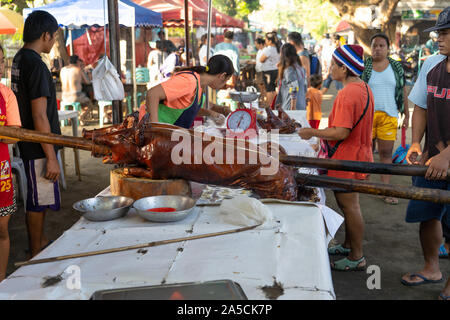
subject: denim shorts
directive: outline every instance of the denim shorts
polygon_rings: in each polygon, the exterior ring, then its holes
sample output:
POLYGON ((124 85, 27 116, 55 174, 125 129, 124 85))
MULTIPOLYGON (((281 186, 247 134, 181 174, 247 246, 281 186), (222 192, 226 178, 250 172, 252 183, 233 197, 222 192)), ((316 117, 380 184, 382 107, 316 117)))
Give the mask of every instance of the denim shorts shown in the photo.
MULTIPOLYGON (((432 219, 442 220, 443 216, 446 212, 450 212, 450 204, 442 204, 424 201, 410 200, 407 209, 406 217, 405 221, 410 223, 419 222, 423 222, 428 221, 432 219)), ((412 177, 413 186, 416 187, 433 189, 450 190, 450 185, 447 181, 439 180, 428 180, 423 177, 412 177)))

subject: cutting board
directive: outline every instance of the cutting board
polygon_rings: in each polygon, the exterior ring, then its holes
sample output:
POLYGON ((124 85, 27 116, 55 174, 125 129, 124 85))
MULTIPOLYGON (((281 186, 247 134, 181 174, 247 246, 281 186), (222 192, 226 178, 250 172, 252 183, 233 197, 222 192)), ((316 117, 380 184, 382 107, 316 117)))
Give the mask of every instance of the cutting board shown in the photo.
POLYGON ((144 178, 128 176, 123 173, 123 168, 118 168, 120 169, 111 170, 110 175, 110 186, 111 194, 130 197, 136 200, 145 197, 159 195, 180 195, 191 196, 191 190, 189 182, 183 179, 165 180, 155 180, 144 178))

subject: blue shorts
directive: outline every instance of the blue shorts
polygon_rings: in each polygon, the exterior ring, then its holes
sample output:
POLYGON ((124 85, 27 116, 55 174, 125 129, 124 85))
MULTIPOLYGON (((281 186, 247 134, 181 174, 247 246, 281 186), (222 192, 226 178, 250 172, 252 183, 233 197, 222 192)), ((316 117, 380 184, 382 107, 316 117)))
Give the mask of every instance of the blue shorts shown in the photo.
MULTIPOLYGON (((450 212, 450 204, 442 204, 424 201, 410 200, 407 209, 406 217, 405 221, 410 223, 419 222, 423 222, 428 221, 432 219, 442 220, 442 218, 446 212, 450 212)), ((412 177, 413 186, 422 188, 437 189, 446 190, 450 190, 450 185, 447 181, 439 180, 428 180, 423 177, 412 177)))

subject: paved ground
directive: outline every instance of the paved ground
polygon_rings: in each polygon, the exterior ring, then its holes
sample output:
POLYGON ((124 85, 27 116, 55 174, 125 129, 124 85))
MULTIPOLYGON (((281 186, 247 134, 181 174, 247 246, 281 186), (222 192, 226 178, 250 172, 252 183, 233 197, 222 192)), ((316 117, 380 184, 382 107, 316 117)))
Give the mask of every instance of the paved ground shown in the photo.
MULTIPOLYGON (((368 265, 375 265, 380 268, 381 282, 381 289, 368 290, 367 281, 371 275, 364 272, 356 272, 346 273, 333 271, 332 275, 337 299, 401 299, 405 300, 420 299, 433 300, 437 298, 443 284, 426 285, 414 288, 406 287, 399 282, 401 277, 405 272, 418 271, 422 266, 422 257, 418 234, 418 224, 405 224, 404 219, 407 204, 407 200, 401 199, 399 204, 394 206, 386 204, 375 196, 361 194, 361 206, 365 222, 364 250, 368 265)), ((72 150, 66 150, 67 178, 68 189, 62 192, 62 209, 58 212, 48 212, 45 227, 49 239, 56 239, 80 218, 71 208, 72 204, 81 199, 92 197, 109 185, 109 171, 112 166, 102 164, 100 159, 91 157, 89 152, 80 151, 82 174, 82 181, 78 181, 74 171, 72 150)), ((26 250, 28 246, 23 207, 19 206, 19 210, 10 220, 11 253, 7 273, 12 273, 15 269, 13 263, 27 259, 26 250)), ((324 117, 328 116, 336 92, 333 87, 324 98, 324 117)), ((392 184, 410 186, 410 178, 405 177, 392 177, 392 184)), ((450 276, 450 260, 440 260, 441 268, 445 277, 450 276)), ((333 194, 327 191, 327 205, 339 212, 333 194)), ((336 237, 338 241, 342 241, 344 236, 344 230, 342 226, 336 237)), ((72 129, 65 127, 62 133, 70 135, 72 129)), ((379 177, 373 176, 372 181, 379 181, 379 177)), ((327 122, 323 120, 321 126, 327 122)), ((399 145, 397 141, 395 148, 399 145)))

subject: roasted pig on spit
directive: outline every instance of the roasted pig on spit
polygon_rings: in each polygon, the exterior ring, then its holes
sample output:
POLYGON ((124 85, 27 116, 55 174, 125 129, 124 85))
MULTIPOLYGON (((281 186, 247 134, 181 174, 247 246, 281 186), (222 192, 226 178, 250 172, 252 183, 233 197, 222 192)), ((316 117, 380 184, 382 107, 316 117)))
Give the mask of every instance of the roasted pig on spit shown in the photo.
POLYGON ((158 123, 150 123, 148 113, 138 124, 136 114, 126 116, 125 121, 121 124, 102 129, 83 132, 84 137, 90 139, 96 144, 107 145, 111 150, 111 154, 93 156, 106 156, 103 162, 121 164, 126 166, 124 172, 132 176, 143 177, 153 179, 174 179, 179 178, 200 183, 230 187, 244 188, 251 190, 261 198, 273 198, 293 201, 311 199, 315 193, 313 189, 299 189, 294 176, 296 169, 278 162, 276 156, 271 155, 272 148, 265 150, 244 140, 230 139, 209 136, 203 133, 184 129, 173 125, 158 123))
POLYGON ((258 118, 258 123, 261 128, 270 131, 278 128, 280 134, 291 134, 295 132, 297 128, 301 128, 300 124, 291 119, 281 107, 277 108, 278 114, 277 117, 271 109, 266 107, 267 119, 258 118))

